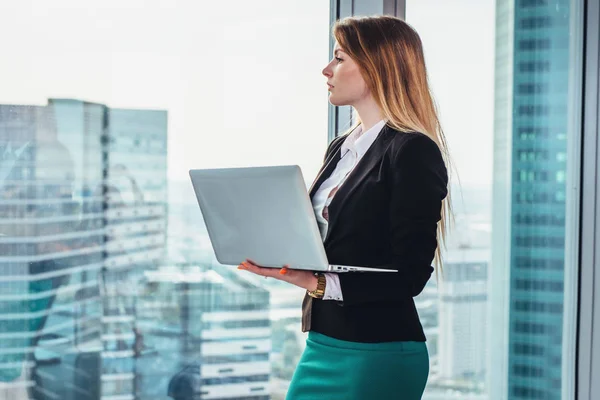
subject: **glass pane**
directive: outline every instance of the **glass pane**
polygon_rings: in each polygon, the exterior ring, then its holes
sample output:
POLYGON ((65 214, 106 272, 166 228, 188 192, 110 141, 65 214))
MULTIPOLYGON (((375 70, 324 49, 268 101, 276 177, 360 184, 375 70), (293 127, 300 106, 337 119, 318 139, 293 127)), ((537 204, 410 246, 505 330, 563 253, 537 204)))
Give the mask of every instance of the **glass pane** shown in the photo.
POLYGON ((565 281, 576 276, 576 267, 565 254, 566 233, 573 222, 566 220, 568 201, 574 201, 566 189, 579 174, 567 168, 567 162, 578 165, 569 146, 579 135, 576 104, 581 94, 581 49, 580 32, 583 2, 566 0, 460 1, 419 0, 407 2, 407 19, 422 36, 430 77, 460 182, 455 177, 452 191, 456 220, 446 252, 445 274, 442 283, 430 282, 430 288, 419 299, 419 310, 428 333, 432 371, 424 399, 561 399, 563 388, 572 387, 573 369, 565 366, 563 339, 573 337, 562 325, 574 316, 575 310, 565 299, 574 297, 565 281), (440 36, 440 26, 448 26, 440 36))
POLYGON ((287 2, 273 0, 212 2, 32 0, 0 3, 0 28, 5 62, 0 65, 0 335, 0 399, 140 399, 190 398, 282 399, 305 340, 300 328, 302 289, 262 279, 216 262, 188 176, 188 169, 289 164, 300 164, 308 187, 321 165, 327 142, 328 92, 321 71, 328 61, 329 29, 329 3, 318 0, 287 2))

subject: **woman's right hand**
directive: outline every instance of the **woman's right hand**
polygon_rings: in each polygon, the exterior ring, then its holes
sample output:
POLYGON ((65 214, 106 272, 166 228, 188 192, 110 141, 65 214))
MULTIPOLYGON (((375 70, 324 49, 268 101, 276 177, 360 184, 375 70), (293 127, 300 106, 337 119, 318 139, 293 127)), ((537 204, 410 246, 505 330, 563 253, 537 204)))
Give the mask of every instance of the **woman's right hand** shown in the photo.
POLYGON ((290 269, 288 264, 284 265, 282 269, 262 267, 254 263, 253 261, 246 259, 247 260, 238 266, 238 269, 245 270, 261 276, 274 278, 294 285, 307 290, 310 291, 316 290, 317 286, 317 278, 313 272, 305 270, 298 270, 290 269))

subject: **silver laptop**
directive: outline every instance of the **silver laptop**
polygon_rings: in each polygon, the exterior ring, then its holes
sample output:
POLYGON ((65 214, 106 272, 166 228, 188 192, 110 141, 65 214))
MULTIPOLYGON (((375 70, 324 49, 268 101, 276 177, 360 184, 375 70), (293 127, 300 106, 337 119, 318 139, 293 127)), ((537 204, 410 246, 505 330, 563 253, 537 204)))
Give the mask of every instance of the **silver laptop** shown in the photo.
POLYGON ((249 258, 260 266, 279 268, 288 263, 290 268, 317 271, 344 272, 357 271, 382 272, 397 272, 393 270, 354 266, 329 264, 312 206, 300 168, 298 165, 190 170, 190 176, 207 230, 217 259, 221 264, 237 265, 249 258))

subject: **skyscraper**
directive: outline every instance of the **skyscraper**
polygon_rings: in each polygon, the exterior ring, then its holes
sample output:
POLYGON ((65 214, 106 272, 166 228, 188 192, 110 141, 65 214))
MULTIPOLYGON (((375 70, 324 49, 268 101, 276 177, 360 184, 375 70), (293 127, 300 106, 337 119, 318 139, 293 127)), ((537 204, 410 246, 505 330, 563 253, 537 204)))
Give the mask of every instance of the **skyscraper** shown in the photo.
POLYGON ((569 52, 569 2, 565 0, 505 0, 497 2, 496 27, 496 58, 493 221, 493 250, 490 280, 490 357, 489 393, 491 399, 561 399, 561 367, 563 306, 565 212, 565 179, 568 119, 567 115, 569 52))
MULTIPOLYGON (((66 357, 62 358, 55 351, 47 350, 45 343, 61 341, 73 349, 84 343, 99 343, 101 334, 96 273, 103 267, 103 229, 102 216, 94 213, 82 214, 89 204, 81 196, 81 188, 88 182, 100 182, 102 178, 101 153, 88 152, 87 143, 96 141, 99 146, 101 133, 89 128, 90 116, 98 106, 81 102, 64 102, 50 100, 47 106, 0 105, 0 146, 2 150, 0 204, 0 255, 0 379, 5 387, 22 388, 37 396, 62 396, 60 386, 45 377, 57 371, 56 362, 77 362, 66 357), (76 172, 84 160, 87 165, 80 173, 76 172), (47 366, 37 368, 44 361, 47 366)), ((90 381, 71 374, 62 378, 71 383, 84 399, 92 395, 90 381)), ((94 353, 89 348, 81 353, 81 360, 94 353)), ((97 350, 91 359, 99 361, 97 350)))
POLYGON ((71 99, 50 99, 47 106, 0 105, 0 147, 2 154, 0 170, 0 283, 0 379, 5 387, 25 388, 39 399, 68 397, 76 393, 79 399, 95 399, 101 394, 134 394, 135 322, 135 285, 130 284, 142 270, 157 266, 164 253, 166 226, 166 111, 112 110, 104 105, 71 99))

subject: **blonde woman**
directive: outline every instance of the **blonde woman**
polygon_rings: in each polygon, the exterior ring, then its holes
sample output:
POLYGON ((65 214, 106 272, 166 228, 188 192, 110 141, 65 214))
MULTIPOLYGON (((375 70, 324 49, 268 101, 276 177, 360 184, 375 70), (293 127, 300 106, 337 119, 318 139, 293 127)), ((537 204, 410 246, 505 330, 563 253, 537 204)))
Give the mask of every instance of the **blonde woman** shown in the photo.
POLYGON ((329 101, 335 106, 351 105, 357 115, 357 122, 348 132, 336 138, 329 144, 321 170, 310 190, 310 194, 328 258, 332 264, 366 266, 391 269, 394 273, 363 272, 314 274, 309 271, 263 268, 247 260, 238 268, 294 284, 307 290, 303 305, 302 331, 309 331, 306 347, 293 376, 287 396, 288 400, 341 399, 392 399, 415 400, 421 398, 429 374, 429 359, 424 334, 413 298, 421 292, 433 272, 432 261, 441 266, 438 244, 443 237, 448 206, 448 151, 429 88, 421 41, 417 33, 402 20, 389 16, 344 18, 332 28, 335 39, 334 58, 323 70, 330 92, 329 101))

